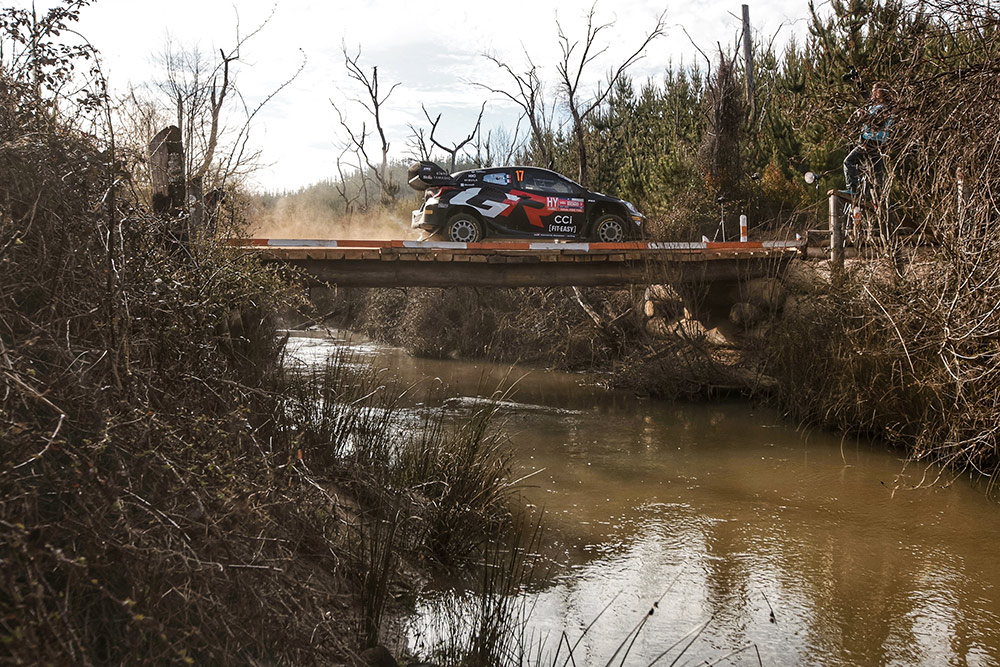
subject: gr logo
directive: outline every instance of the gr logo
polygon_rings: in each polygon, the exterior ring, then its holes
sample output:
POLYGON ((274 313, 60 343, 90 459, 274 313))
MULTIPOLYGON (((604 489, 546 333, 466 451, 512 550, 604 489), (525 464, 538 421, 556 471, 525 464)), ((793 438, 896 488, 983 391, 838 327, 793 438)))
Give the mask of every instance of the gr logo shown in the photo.
POLYGON ((558 215, 554 217, 553 222, 556 224, 573 224, 573 217, 568 215, 558 215))

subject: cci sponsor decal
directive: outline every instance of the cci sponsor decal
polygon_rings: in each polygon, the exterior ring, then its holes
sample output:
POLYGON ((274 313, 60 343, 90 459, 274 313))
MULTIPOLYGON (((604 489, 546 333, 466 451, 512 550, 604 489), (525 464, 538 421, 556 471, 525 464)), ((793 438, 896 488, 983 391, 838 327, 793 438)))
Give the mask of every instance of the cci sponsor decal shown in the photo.
POLYGON ((548 226, 549 233, 576 233, 577 228, 573 225, 552 224, 548 226))

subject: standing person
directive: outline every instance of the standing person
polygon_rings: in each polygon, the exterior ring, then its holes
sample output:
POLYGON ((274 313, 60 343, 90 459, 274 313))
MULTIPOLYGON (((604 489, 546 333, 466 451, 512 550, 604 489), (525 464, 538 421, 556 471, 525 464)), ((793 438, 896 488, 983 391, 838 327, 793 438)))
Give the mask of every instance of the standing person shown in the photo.
POLYGON ((873 86, 870 97, 870 104, 866 107, 858 110, 857 114, 865 116, 866 121, 856 147, 849 152, 844 161, 844 171, 846 182, 845 193, 854 196, 860 194, 860 167, 863 162, 869 162, 872 175, 869 185, 871 189, 880 185, 884 174, 884 156, 883 149, 889 138, 893 119, 889 112, 889 89, 885 83, 878 83, 873 86))

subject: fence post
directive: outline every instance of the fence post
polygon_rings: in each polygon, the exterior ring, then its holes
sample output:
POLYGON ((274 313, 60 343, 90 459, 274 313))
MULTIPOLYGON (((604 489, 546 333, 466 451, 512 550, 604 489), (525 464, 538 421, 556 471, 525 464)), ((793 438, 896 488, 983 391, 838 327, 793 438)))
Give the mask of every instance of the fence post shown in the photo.
POLYGON ((829 221, 831 236, 831 265, 835 268, 843 268, 844 262, 844 222, 840 214, 841 204, 838 197, 834 192, 829 195, 829 221))

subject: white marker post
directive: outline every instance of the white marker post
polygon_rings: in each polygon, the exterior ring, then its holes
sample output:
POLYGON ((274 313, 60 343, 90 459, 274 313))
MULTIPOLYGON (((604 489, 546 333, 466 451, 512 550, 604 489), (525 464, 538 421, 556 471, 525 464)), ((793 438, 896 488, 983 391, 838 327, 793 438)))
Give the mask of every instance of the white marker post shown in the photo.
POLYGON ((740 215, 740 242, 744 243, 748 242, 748 219, 746 215, 740 215))

